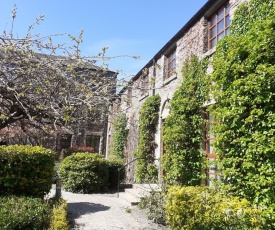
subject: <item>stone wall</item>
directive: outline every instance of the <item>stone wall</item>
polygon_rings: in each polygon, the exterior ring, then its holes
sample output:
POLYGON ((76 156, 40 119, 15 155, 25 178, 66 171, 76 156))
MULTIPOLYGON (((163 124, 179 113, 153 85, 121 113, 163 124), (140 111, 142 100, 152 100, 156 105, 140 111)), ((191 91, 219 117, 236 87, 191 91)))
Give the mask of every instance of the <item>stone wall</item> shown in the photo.
MULTIPOLYGON (((155 136, 155 141, 157 145, 155 152, 156 158, 161 158, 163 150, 162 141, 162 126, 165 119, 169 113, 169 102, 175 92, 182 82, 181 71, 184 61, 190 58, 193 53, 200 58, 211 55, 215 52, 215 46, 212 50, 208 50, 208 19, 212 14, 216 10, 226 2, 223 0, 218 0, 213 2, 213 6, 209 6, 205 11, 204 15, 197 19, 192 25, 192 26, 183 30, 181 36, 177 36, 176 40, 172 38, 170 42, 160 51, 162 52, 155 61, 154 59, 145 66, 148 70, 150 84, 147 95, 141 97, 140 83, 141 79, 137 76, 135 76, 134 80, 130 85, 130 87, 126 87, 121 97, 120 109, 126 113, 128 124, 127 126, 128 132, 127 144, 125 149, 125 153, 127 157, 126 162, 129 162, 134 159, 133 154, 137 150, 138 136, 138 113, 142 105, 147 97, 156 94, 160 94, 161 100, 160 113, 157 132, 155 136), (166 55, 176 47, 176 72, 169 79, 165 79, 165 63, 166 55)), ((238 6, 247 0, 231 0, 230 3, 231 8, 230 13, 231 17, 233 17, 234 12, 238 6)), ((128 180, 131 184, 134 180, 134 163, 128 166, 128 180)), ((211 65, 208 72, 212 71, 211 65)), ((155 164, 159 164, 158 160, 155 164)))

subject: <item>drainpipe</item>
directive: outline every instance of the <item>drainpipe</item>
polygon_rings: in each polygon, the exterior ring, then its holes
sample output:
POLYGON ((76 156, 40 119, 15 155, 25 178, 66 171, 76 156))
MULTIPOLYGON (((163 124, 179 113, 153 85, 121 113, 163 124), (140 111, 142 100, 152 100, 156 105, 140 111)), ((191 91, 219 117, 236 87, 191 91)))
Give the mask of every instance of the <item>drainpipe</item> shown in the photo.
POLYGON ((155 59, 153 59, 153 74, 154 80, 153 91, 152 92, 154 96, 155 94, 156 80, 156 66, 155 59))

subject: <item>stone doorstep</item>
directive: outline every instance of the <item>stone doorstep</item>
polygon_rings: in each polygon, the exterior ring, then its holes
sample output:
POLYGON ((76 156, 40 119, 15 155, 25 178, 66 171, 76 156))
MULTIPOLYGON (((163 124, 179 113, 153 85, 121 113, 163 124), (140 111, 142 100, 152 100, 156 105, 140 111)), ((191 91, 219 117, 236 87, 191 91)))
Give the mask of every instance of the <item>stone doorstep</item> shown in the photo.
POLYGON ((128 204, 132 206, 137 205, 140 203, 140 198, 138 198, 128 193, 120 193, 119 195, 119 199, 122 199, 126 201, 127 203, 128 201, 128 204))
POLYGON ((133 186, 132 184, 133 188, 138 189, 149 192, 155 191, 159 191, 161 190, 161 186, 158 184, 133 184, 133 186))
POLYGON ((150 192, 155 191, 160 191, 160 186, 156 184, 133 184, 133 188, 131 188, 125 189, 125 192, 121 193, 120 193, 119 197, 125 200, 132 205, 137 205, 139 204, 141 199, 151 194, 150 193, 150 192))

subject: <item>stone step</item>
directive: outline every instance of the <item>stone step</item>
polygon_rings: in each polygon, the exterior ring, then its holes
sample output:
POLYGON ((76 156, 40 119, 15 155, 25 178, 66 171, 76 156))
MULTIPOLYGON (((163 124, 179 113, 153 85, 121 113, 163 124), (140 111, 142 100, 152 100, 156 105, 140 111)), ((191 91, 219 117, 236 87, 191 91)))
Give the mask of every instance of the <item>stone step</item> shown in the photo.
POLYGON ((160 185, 154 184, 133 184, 133 186, 134 187, 125 189, 123 193, 119 193, 119 197, 122 199, 126 200, 130 205, 137 205, 139 204, 141 199, 147 196, 149 196, 152 191, 159 191, 161 190, 160 185))
POLYGON ((146 191, 139 189, 133 188, 129 188, 131 189, 125 189, 125 193, 133 196, 137 198, 141 198, 149 195, 150 193, 146 191))
POLYGON ((158 184, 134 184, 132 185, 134 189, 138 189, 149 192, 154 191, 161 191, 161 186, 158 184))
POLYGON ((137 205, 140 203, 140 198, 138 198, 128 193, 119 193, 119 199, 121 199, 125 200, 128 204, 132 206, 137 205))

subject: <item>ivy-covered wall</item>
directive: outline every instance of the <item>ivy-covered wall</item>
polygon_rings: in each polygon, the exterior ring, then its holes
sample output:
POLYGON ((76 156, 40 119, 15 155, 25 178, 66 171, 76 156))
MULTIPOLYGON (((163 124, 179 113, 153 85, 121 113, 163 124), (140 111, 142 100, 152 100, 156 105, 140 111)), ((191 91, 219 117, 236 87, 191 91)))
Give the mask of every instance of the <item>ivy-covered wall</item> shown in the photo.
POLYGON ((113 127, 113 142, 111 148, 111 158, 122 159, 124 159, 124 149, 126 144, 127 132, 126 128, 127 124, 126 114, 121 112, 115 117, 113 127))
POLYGON ((153 95, 155 96, 148 97, 142 106, 139 112, 139 134, 138 147, 134 157, 138 158, 136 165, 135 177, 136 183, 152 182, 156 182, 158 175, 158 170, 155 164, 155 149, 156 147, 155 136, 157 129, 157 123, 159 118, 160 100, 161 100, 159 95, 153 95))
POLYGON ((275 206, 275 86, 275 0, 251 0, 249 4, 243 5, 235 12, 234 19, 231 28, 231 35, 219 42, 213 62, 214 73, 212 76, 212 94, 216 102, 212 109, 216 122, 214 130, 217 137, 215 143, 215 150, 218 155, 219 167, 223 183, 229 186, 229 191, 238 196, 246 198, 254 203, 275 206))
POLYGON ((208 62, 207 60, 199 61, 196 56, 192 56, 189 60, 185 62, 182 69, 183 83, 175 93, 171 101, 170 114, 166 119, 164 125, 164 151, 162 167, 164 172, 164 178, 166 182, 170 184, 191 185, 199 185, 203 175, 201 172, 204 161, 204 152, 202 149, 201 145, 203 138, 203 134, 202 130, 205 123, 204 119, 202 117, 202 111, 203 105, 207 100, 207 82, 205 78, 205 74, 208 62))

